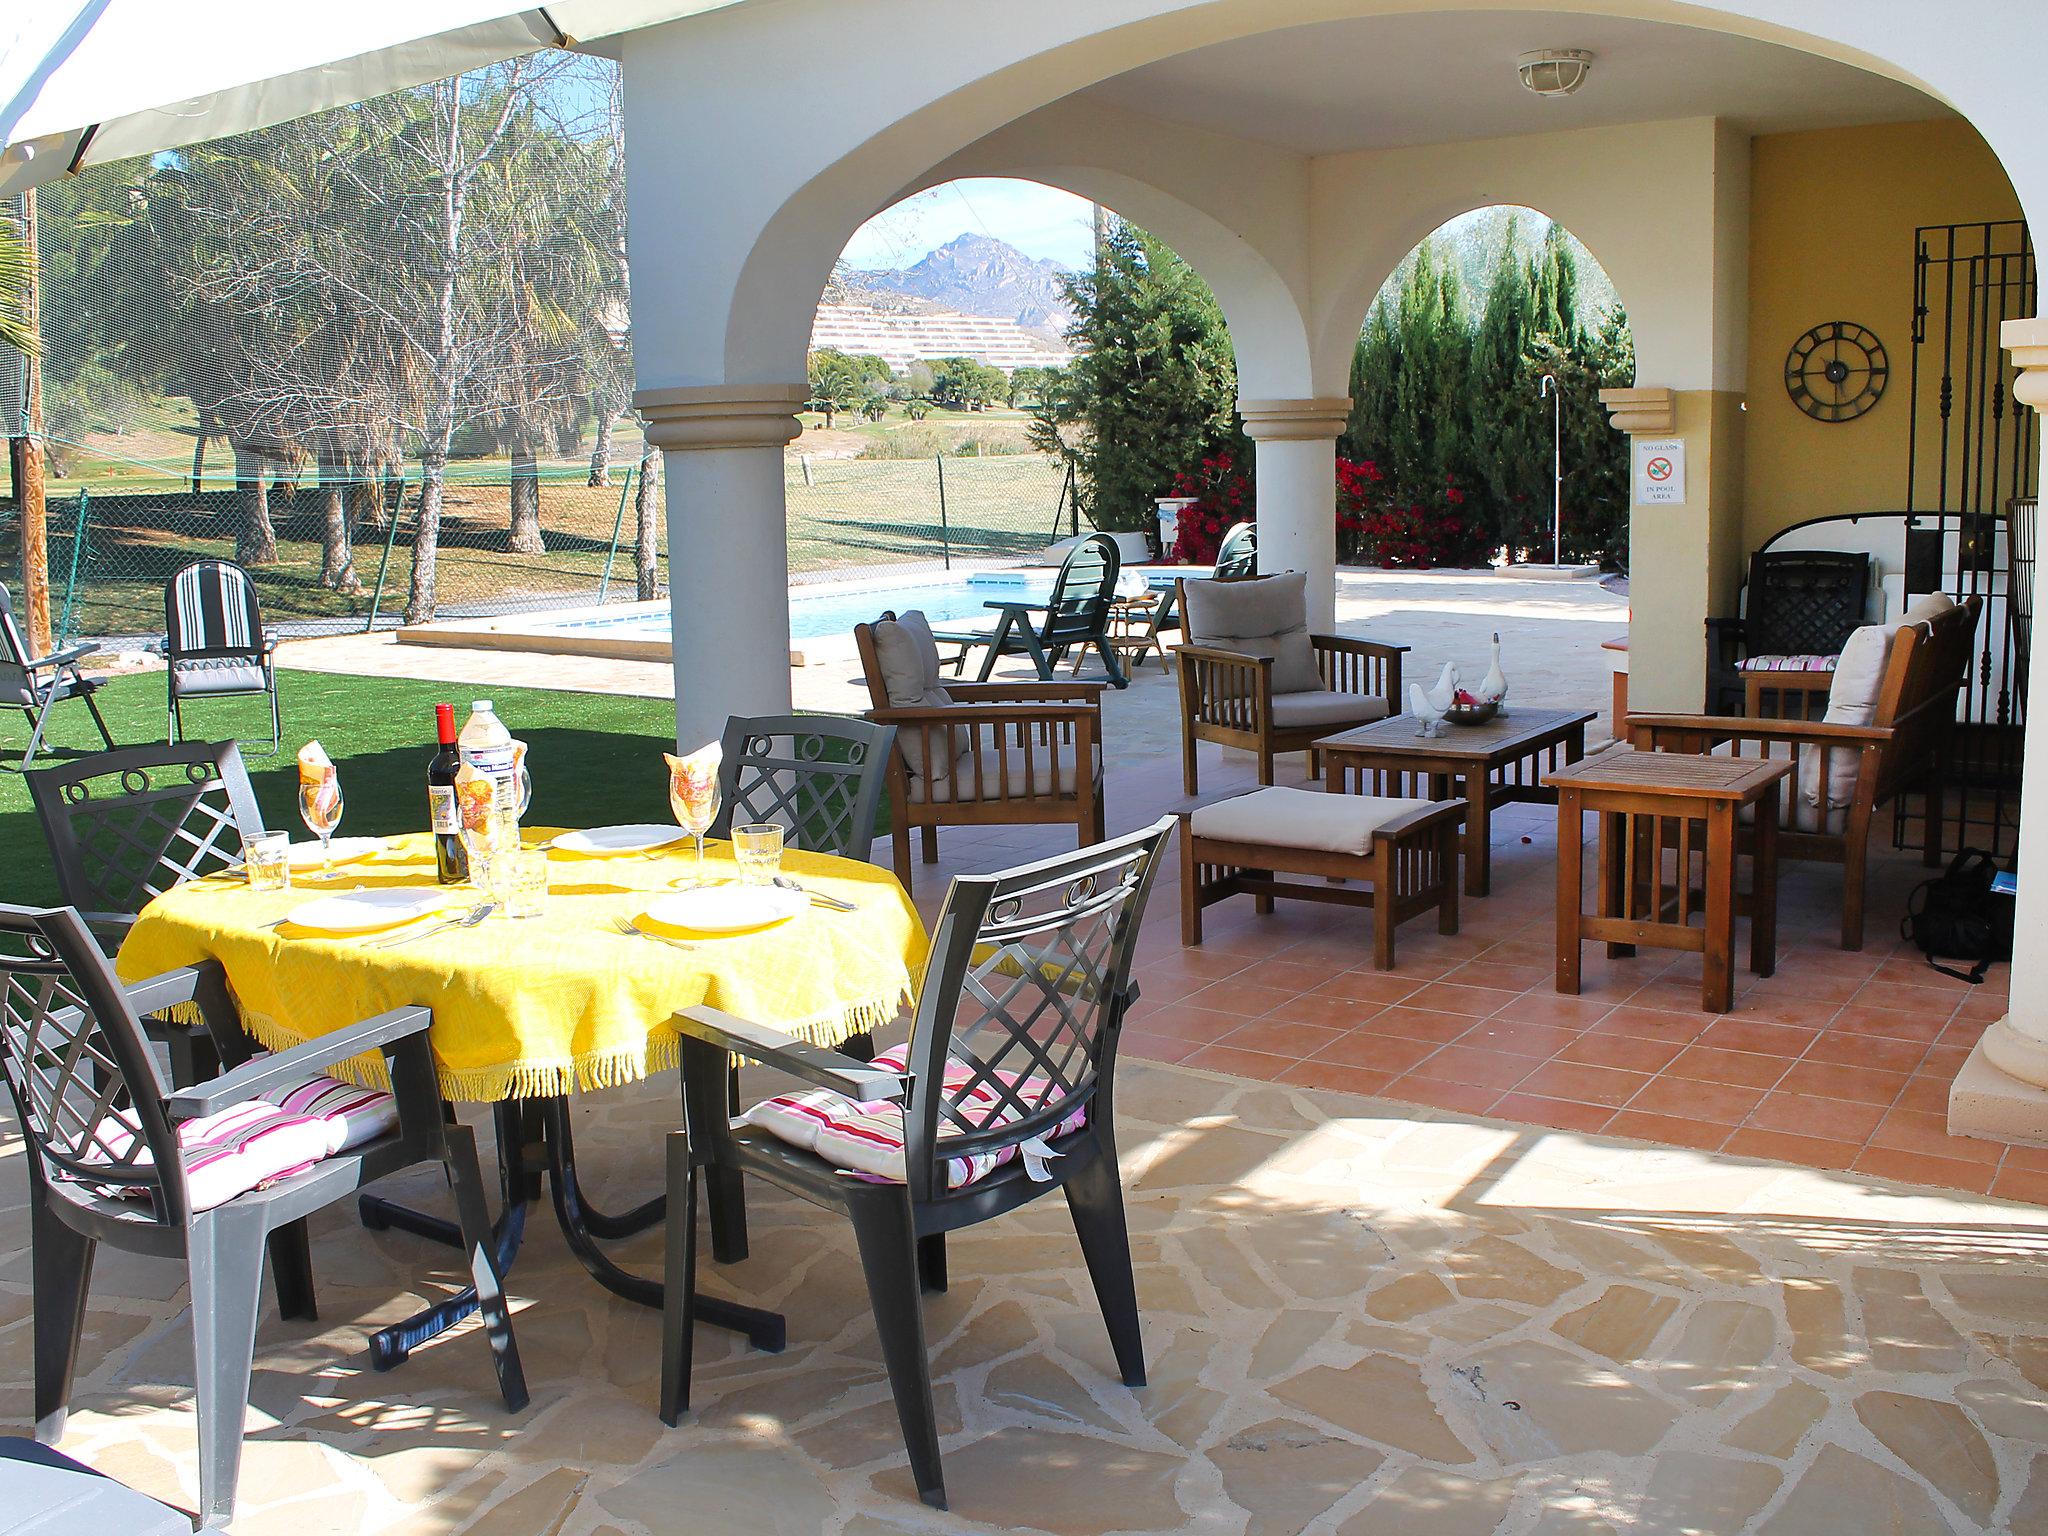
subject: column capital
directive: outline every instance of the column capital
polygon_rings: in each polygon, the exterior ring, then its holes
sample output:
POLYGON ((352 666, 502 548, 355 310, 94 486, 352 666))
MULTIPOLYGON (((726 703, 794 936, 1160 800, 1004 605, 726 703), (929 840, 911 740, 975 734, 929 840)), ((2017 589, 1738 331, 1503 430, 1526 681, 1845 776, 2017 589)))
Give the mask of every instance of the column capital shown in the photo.
POLYGON ((1676 427, 1676 391, 1668 387, 1624 387, 1601 389, 1598 393, 1599 402, 1609 411, 1611 425, 1616 429, 1628 433, 1671 433, 1676 427))
POLYGON ((667 450, 755 447, 779 448, 799 435, 802 428, 795 415, 810 398, 807 385, 754 383, 653 388, 636 391, 631 402, 646 421, 646 437, 654 446, 667 450))
POLYGON ((1347 423, 1351 404, 1349 397, 1318 397, 1298 399, 1241 399, 1238 406, 1247 435, 1256 442, 1268 440, 1333 440, 1340 435, 1347 423))
POLYGON ((2019 372, 2012 391, 2014 398, 2039 410, 2048 410, 2048 317, 2005 320, 2001 327, 2001 341, 2019 372))

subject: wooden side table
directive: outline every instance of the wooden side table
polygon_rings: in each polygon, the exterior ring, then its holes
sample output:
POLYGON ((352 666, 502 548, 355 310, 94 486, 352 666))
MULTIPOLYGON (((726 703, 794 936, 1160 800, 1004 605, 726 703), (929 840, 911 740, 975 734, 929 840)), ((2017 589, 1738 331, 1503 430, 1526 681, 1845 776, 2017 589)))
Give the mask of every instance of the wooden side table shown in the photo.
POLYGON ((1610 956, 1632 955, 1637 945, 1703 953, 1702 1008, 1725 1014, 1733 1007, 1733 931, 1736 906, 1737 820, 1744 806, 1754 806, 1752 922, 1750 968, 1765 977, 1775 969, 1776 859, 1780 782, 1793 768, 1793 761, 1614 749, 1549 775, 1559 798, 1556 991, 1576 995, 1581 988, 1581 944, 1605 940, 1610 956), (1587 913, 1584 902, 1582 816, 1588 810, 1600 814, 1596 912, 1587 913), (1695 901, 1689 873, 1695 848, 1704 855, 1703 927, 1692 924, 1695 901), (1675 886, 1665 887, 1662 853, 1674 845, 1678 854, 1675 886))
POLYGON ((1354 777, 1359 793, 1388 796, 1421 795, 1432 799, 1461 798, 1467 802, 1464 856, 1465 893, 1480 898, 1490 892, 1491 812, 1506 803, 1552 803, 1557 799, 1546 778, 1583 756, 1586 725, 1596 717, 1593 711, 1515 707, 1507 714, 1479 726, 1442 725, 1437 736, 1424 739, 1414 716, 1401 715, 1319 739, 1313 747, 1323 758, 1327 791, 1344 794, 1354 777))

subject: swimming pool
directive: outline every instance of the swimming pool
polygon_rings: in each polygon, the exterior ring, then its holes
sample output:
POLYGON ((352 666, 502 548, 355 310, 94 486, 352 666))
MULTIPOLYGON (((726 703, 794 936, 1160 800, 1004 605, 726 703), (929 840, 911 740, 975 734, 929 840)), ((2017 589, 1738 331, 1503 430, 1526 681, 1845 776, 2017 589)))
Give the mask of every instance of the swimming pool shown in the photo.
MULTIPOLYGON (((852 651, 853 626, 891 610, 922 609, 934 624, 993 623, 995 617, 984 604, 1000 600, 1044 601, 1050 594, 1057 571, 1047 566, 933 576, 793 586, 790 590, 792 663, 852 651)), ((438 622, 399 630, 400 643, 501 649, 634 660, 667 660, 671 651, 671 621, 668 601, 438 622)), ((1185 568, 1159 566, 1125 570, 1118 588, 1128 594, 1170 587, 1176 577, 1193 574, 1185 568)))

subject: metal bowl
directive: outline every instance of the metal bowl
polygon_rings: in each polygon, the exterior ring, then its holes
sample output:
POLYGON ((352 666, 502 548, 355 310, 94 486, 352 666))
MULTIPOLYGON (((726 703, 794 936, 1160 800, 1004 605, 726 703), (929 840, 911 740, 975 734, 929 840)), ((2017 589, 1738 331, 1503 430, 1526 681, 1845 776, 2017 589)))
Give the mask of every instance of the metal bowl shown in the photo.
POLYGON ((1499 700, 1470 705, 1455 705, 1445 713, 1444 719, 1453 725, 1472 726, 1484 724, 1494 719, 1500 710, 1499 700))

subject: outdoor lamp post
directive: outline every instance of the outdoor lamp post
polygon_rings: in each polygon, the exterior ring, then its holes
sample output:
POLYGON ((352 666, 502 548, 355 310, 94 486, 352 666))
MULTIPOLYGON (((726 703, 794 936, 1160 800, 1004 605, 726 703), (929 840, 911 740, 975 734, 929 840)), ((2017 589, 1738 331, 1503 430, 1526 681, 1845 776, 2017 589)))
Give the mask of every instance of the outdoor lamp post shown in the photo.
POLYGON ((1553 565, 1562 566, 1561 543, 1561 512, 1562 490, 1561 455, 1561 389, 1554 374, 1546 373, 1541 378, 1538 398, 1549 397, 1553 405, 1553 565))

